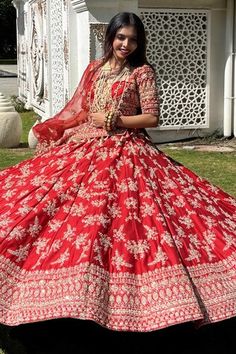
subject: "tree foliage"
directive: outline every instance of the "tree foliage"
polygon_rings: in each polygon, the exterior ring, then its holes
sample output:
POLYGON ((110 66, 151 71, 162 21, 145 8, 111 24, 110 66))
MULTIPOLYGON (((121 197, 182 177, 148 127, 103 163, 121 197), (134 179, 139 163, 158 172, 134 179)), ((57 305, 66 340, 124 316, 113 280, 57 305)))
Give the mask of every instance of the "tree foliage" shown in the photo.
POLYGON ((16 11, 12 3, 12 0, 0 0, 0 44, 1 42, 0 49, 0 58, 15 58, 16 56, 16 11))

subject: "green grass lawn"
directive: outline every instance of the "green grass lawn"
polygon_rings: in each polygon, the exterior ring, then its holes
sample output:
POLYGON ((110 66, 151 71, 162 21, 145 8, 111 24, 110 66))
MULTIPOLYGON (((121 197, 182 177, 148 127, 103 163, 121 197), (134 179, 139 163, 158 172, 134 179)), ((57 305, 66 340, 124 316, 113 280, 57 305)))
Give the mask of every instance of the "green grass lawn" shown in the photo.
POLYGON ((221 188, 226 192, 236 197, 236 152, 227 152, 222 153, 218 152, 205 152, 182 150, 173 150, 166 148, 161 148, 165 153, 171 157, 184 165, 202 177, 206 179, 215 185, 221 188))

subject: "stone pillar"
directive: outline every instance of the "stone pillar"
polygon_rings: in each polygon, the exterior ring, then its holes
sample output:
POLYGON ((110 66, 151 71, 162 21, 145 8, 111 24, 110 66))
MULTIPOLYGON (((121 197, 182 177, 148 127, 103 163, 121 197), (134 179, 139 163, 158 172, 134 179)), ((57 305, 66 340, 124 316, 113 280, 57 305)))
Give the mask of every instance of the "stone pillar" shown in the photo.
POLYGON ((29 85, 29 81, 28 74, 29 76, 28 47, 28 0, 12 0, 13 4, 16 9, 17 19, 16 27, 17 31, 17 61, 18 81, 17 79, 18 85, 18 95, 25 104, 29 106, 30 98, 29 85))
POLYGON ((226 62, 225 66, 224 89, 224 137, 230 137, 232 133, 233 115, 233 83, 234 61, 233 57, 235 53, 234 52, 233 34, 234 28, 234 0, 227 0, 226 24, 226 62))

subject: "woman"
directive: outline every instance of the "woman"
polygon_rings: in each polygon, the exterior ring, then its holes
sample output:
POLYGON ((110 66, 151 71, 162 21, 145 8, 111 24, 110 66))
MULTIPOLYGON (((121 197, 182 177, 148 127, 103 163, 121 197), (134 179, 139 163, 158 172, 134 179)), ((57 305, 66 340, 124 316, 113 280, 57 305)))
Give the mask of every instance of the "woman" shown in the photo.
POLYGON ((236 284, 235 252, 236 200, 158 151, 144 134, 143 128, 157 126, 159 113, 154 71, 146 60, 144 27, 140 19, 133 13, 120 13, 113 18, 107 28, 103 58, 91 63, 86 70, 79 86, 70 102, 54 117, 35 127, 34 131, 39 140, 38 156, 1 172, 0 233, 0 322, 13 325, 56 318, 68 317, 93 320, 109 329, 127 331, 149 331, 188 321, 196 321, 200 324, 218 321, 235 316, 236 284))

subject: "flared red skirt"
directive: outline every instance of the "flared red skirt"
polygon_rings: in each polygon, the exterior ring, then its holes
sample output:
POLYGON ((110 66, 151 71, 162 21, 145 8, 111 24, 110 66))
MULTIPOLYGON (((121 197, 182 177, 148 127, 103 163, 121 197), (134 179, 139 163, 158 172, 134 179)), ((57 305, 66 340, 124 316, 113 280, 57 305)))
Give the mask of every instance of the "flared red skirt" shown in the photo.
POLYGON ((213 322, 236 316, 236 200, 161 152, 144 137, 128 133, 126 134, 67 143, 17 165, 0 172, 0 323, 12 325, 66 317, 92 320, 113 330, 134 331, 149 331, 188 321, 213 322))

